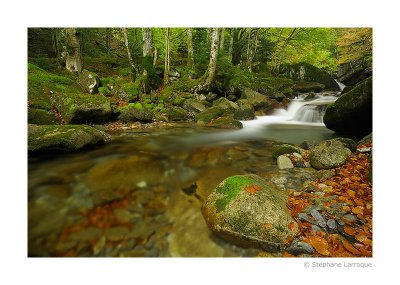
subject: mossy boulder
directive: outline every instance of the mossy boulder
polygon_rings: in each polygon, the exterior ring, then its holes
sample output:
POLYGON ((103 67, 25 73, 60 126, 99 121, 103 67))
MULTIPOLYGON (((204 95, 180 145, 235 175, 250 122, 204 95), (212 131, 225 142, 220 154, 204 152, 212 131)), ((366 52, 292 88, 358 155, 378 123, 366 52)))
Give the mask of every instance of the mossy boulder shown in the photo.
POLYGON ((272 155, 273 158, 276 159, 281 155, 286 154, 297 153, 301 154, 303 152, 301 148, 288 144, 283 144, 275 147, 273 152, 272 155))
POLYGON ((139 80, 135 81, 137 82, 129 82, 122 85, 118 92, 120 99, 126 102, 130 102, 131 103, 137 101, 137 100, 139 97, 140 92, 140 88, 138 82, 139 80))
POLYGON ((339 90, 339 86, 330 74, 312 65, 307 63, 302 62, 297 64, 282 66, 280 72, 280 73, 294 80, 299 80, 311 82, 315 82, 323 84, 326 88, 335 90, 339 90))
POLYGON ((243 128, 243 126, 241 122, 235 119, 234 119, 233 115, 225 115, 227 116, 222 116, 211 120, 210 122, 205 125, 209 127, 210 127, 226 129, 239 129, 243 128))
POLYGON ((28 151, 45 151, 49 150, 66 151, 74 151, 89 145, 93 145, 108 142, 110 139, 109 135, 92 127, 85 125, 38 125, 28 124, 28 151))
POLYGON ((202 112, 198 113, 195 117, 196 122, 201 125, 204 125, 208 123, 213 119, 220 117, 224 115, 232 114, 233 113, 229 110, 223 109, 224 108, 214 106, 205 110, 202 112))
POLYGON ((330 169, 338 167, 342 165, 346 162, 348 158, 351 154, 351 150, 347 148, 338 140, 327 140, 329 141, 324 141, 314 147, 310 151, 310 163, 312 167, 319 170, 324 169, 330 169))
POLYGON ((28 63, 28 105, 30 108, 41 109, 50 111, 52 106, 51 99, 51 95, 56 93, 70 91, 78 91, 74 85, 74 80, 68 77, 60 75, 56 75, 44 70, 33 64, 28 63))
POLYGON ((272 183, 268 183, 260 177, 256 175, 239 175, 229 177, 220 183, 216 188, 207 198, 202 207, 202 214, 209 228, 218 236, 232 243, 245 247, 260 247, 267 250, 278 250, 282 249, 289 238, 293 238, 298 232, 298 228, 297 224, 293 219, 286 205, 287 197, 285 193, 276 188, 272 183))
POLYGON ((184 109, 190 112, 197 113, 199 113, 205 110, 206 108, 202 102, 201 104, 201 101, 192 98, 190 99, 185 99, 182 106, 184 109))
POLYGON ((372 76, 356 85, 348 92, 339 97, 336 101, 327 107, 323 120, 327 128, 339 133, 355 135, 365 135, 372 132, 372 76))
POLYGON ((100 80, 96 73, 87 70, 83 70, 79 75, 77 81, 77 83, 83 92, 91 94, 96 94, 98 91, 99 86, 100 88, 100 80))
POLYGON ((180 107, 176 106, 168 106, 170 107, 166 108, 165 113, 168 119, 168 121, 185 121, 189 119, 190 119, 190 114, 184 109, 180 107))
POLYGON ((137 121, 144 122, 152 122, 153 120, 153 115, 151 111, 144 107, 141 103, 137 102, 138 103, 131 103, 125 106, 121 107, 117 109, 118 117, 118 119, 122 121, 123 122, 133 122, 137 121))
POLYGON ((229 100, 223 97, 222 97, 214 101, 213 102, 213 106, 219 107, 224 109, 225 110, 229 110, 233 112, 239 109, 239 107, 236 103, 229 100))
POLYGON ((292 86, 293 90, 301 93, 314 92, 319 92, 325 89, 325 85, 321 83, 316 82, 298 81, 292 86))
POLYGON ((249 88, 244 88, 241 99, 247 99, 253 106, 255 111, 261 111, 266 114, 270 112, 274 107, 274 100, 269 99, 267 96, 260 93, 249 88))
POLYGON ((240 99, 236 102, 239 108, 234 111, 234 118, 238 120, 253 120, 255 117, 255 111, 253 105, 246 99, 240 99))
POLYGON ((60 113, 66 124, 80 124, 103 123, 108 121, 112 118, 113 114, 110 103, 109 99, 105 97, 100 95, 80 94, 54 94, 51 98, 52 103, 60 113))
POLYGON ((30 108, 28 108, 28 123, 32 124, 43 125, 52 125, 61 123, 60 119, 56 117, 54 113, 50 111, 42 109, 30 108))

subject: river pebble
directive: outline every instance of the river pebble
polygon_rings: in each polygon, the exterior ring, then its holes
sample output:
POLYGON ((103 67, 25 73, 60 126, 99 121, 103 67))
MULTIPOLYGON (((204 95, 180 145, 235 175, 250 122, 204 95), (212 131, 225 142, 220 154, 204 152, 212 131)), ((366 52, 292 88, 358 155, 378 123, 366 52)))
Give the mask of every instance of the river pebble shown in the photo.
POLYGON ((317 221, 319 226, 322 227, 326 227, 326 222, 322 215, 316 210, 314 208, 313 211, 312 209, 310 213, 317 221))

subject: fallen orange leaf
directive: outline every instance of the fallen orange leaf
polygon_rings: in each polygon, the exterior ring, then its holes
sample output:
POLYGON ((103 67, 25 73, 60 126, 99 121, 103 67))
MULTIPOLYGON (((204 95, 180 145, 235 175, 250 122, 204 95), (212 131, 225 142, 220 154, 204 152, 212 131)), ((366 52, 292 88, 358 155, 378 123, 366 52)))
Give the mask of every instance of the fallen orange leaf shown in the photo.
POLYGON ((312 245, 313 248, 320 254, 325 256, 329 256, 330 254, 329 249, 329 245, 327 241, 323 238, 318 236, 309 236, 305 238, 305 240, 306 242, 312 245))
POLYGON ((244 190, 249 193, 255 193, 261 190, 262 188, 262 187, 255 185, 248 185, 250 186, 246 186, 244 190))

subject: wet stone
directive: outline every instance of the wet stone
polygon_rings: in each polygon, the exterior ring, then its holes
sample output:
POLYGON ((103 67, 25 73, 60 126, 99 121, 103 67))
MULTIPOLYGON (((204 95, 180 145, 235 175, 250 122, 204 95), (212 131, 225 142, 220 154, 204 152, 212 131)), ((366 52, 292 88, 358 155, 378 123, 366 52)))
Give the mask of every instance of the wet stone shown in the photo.
POLYGON ((337 227, 336 221, 333 219, 329 219, 327 222, 327 224, 328 228, 332 229, 336 229, 337 227))
POLYGON ((307 243, 303 242, 298 242, 296 241, 291 244, 291 246, 286 250, 290 253, 294 255, 305 254, 311 254, 314 250, 312 246, 307 243))
POLYGON ((93 253, 94 255, 98 255, 103 249, 106 243, 106 237, 104 236, 102 236, 98 241, 93 247, 93 249, 92 247, 93 253))
POLYGON ((314 208, 313 211, 312 209, 310 213, 317 221, 319 226, 322 227, 326 227, 326 222, 322 215, 316 210, 314 208))
POLYGON ((319 226, 315 225, 312 225, 311 227, 314 232, 322 231, 322 230, 319 226))
POLYGON ((346 214, 345 216, 344 214, 344 219, 345 219, 349 222, 355 222, 357 219, 355 215, 351 214, 346 214))

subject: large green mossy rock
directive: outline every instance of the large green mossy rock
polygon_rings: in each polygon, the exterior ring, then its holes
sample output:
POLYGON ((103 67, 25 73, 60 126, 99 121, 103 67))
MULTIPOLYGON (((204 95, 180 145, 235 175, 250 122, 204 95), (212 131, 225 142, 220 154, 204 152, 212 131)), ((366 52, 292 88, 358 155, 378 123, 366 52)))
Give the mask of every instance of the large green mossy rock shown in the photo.
POLYGON ((239 109, 239 107, 236 103, 229 100, 223 97, 222 97, 214 101, 213 102, 213 106, 216 106, 221 108, 225 110, 229 110, 233 112, 239 109))
POLYGON ((74 85, 74 80, 66 76, 56 75, 49 72, 40 68, 34 64, 28 63, 28 105, 30 108, 41 109, 45 110, 50 111, 52 106, 50 98, 52 94, 73 90, 77 91, 74 85))
POLYGON ((357 135, 365 135, 372 132, 372 76, 356 85, 349 91, 341 96, 333 103, 327 107, 323 120, 327 128, 339 133, 357 135))
POLYGON ((77 84, 78 84, 82 91, 90 94, 94 94, 98 92, 98 88, 100 87, 100 80, 96 73, 88 71, 89 70, 83 70, 79 75, 77 80, 77 84))
POLYGON ((54 113, 50 111, 42 109, 30 108, 28 106, 28 123, 32 124, 45 125, 52 125, 61 123, 60 119, 56 117, 54 113))
POLYGON ((166 109, 165 113, 168 119, 168 121, 185 121, 189 119, 190 119, 190 114, 184 109, 180 107, 176 106, 170 106, 166 109))
POLYGON ((210 122, 211 120, 225 115, 232 114, 232 113, 233 112, 228 109, 224 109, 220 107, 215 106, 210 108, 209 108, 197 114, 195 117, 196 122, 200 125, 204 125, 210 122))
POLYGON ((255 117, 255 111, 253 105, 246 99, 240 99, 236 102, 239 108, 234 111, 234 118, 238 120, 253 120, 255 117))
POLYGON ((77 150, 89 145, 94 145, 107 142, 110 140, 110 136, 105 133, 92 127, 85 125, 38 125, 28 124, 28 151, 44 151, 48 150, 67 151, 72 151, 77 150))
POLYGON ((82 124, 103 123, 108 121, 112 118, 113 114, 110 103, 109 99, 101 95, 79 94, 54 94, 51 98, 52 103, 60 113, 66 124, 82 124))
POLYGON ((273 103, 271 99, 270 99, 266 96, 260 93, 249 88, 244 88, 244 90, 241 99, 247 99, 248 102, 253 105, 253 106, 256 111, 260 110, 266 112, 270 111, 273 107, 273 103))
POLYGON ((217 187, 207 198, 202 207, 203 216, 209 228, 218 236, 228 241, 243 247, 260 247, 270 250, 278 250, 283 248, 288 239, 294 237, 298 232, 298 228, 297 224, 293 219, 286 205, 287 198, 286 194, 257 175, 239 175, 229 177, 222 182, 217 187))
POLYGON ((350 150, 343 145, 343 143, 336 139, 325 141, 310 149, 310 163, 312 167, 319 170, 324 169, 330 169, 338 167, 342 165, 346 162, 348 158, 351 154, 351 150, 350 150))
POLYGON ((188 99, 185 99, 185 100, 182 105, 182 107, 186 110, 190 112, 197 113, 199 113, 205 110, 206 108, 204 104, 200 101, 192 98, 188 99))
POLYGON ((310 64, 302 62, 295 64, 283 66, 281 68, 280 73, 290 78, 295 80, 299 80, 311 82, 315 82, 323 84, 327 88, 335 90, 340 90, 338 85, 330 74, 310 64))
POLYGON ((207 122, 206 126, 215 128, 228 129, 239 129, 243 128, 243 124, 239 121, 234 118, 233 115, 226 115, 228 116, 223 116, 213 119, 208 123, 207 122))
POLYGON ((142 104, 138 102, 139 103, 132 103, 122 107, 118 108, 117 111, 119 114, 117 118, 123 122, 133 122, 137 121, 144 122, 152 122, 153 120, 153 116, 152 112, 146 109, 142 104))

